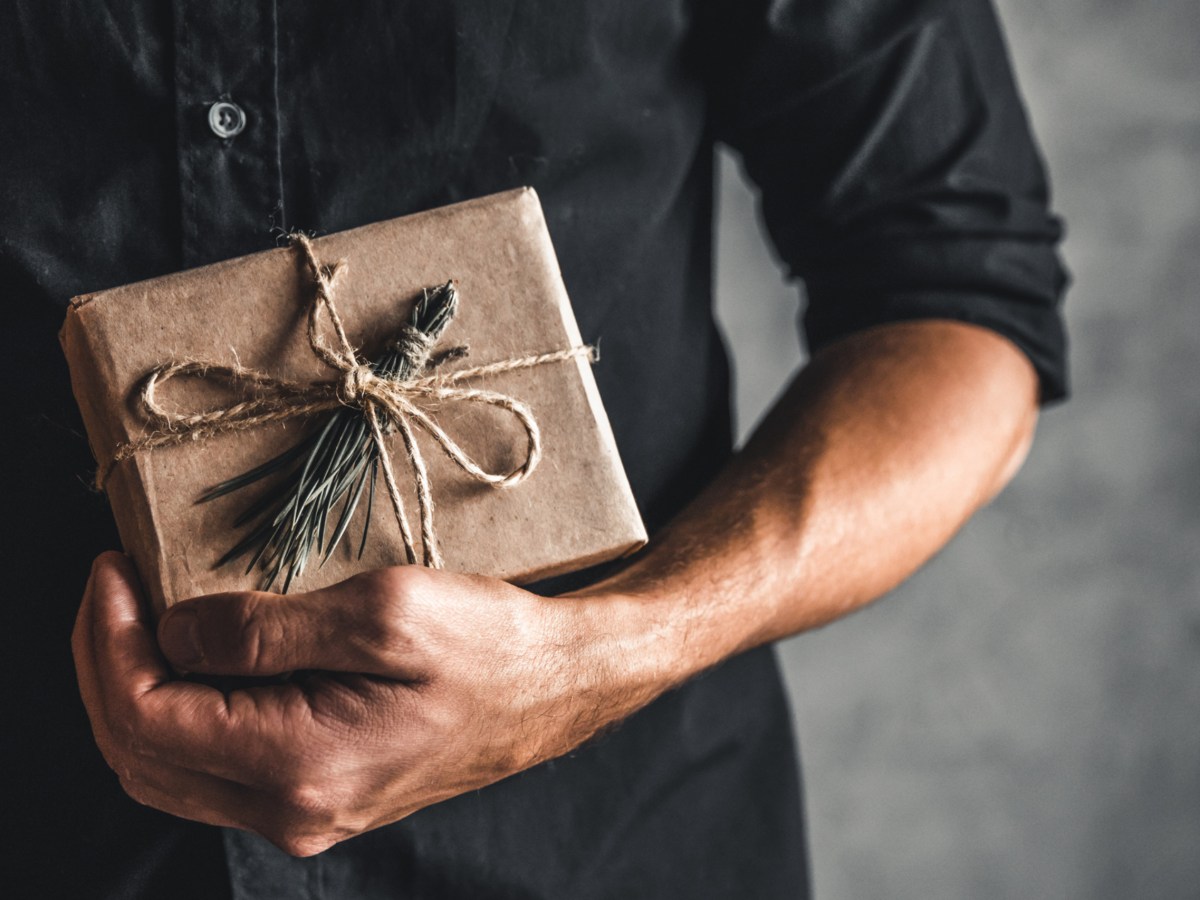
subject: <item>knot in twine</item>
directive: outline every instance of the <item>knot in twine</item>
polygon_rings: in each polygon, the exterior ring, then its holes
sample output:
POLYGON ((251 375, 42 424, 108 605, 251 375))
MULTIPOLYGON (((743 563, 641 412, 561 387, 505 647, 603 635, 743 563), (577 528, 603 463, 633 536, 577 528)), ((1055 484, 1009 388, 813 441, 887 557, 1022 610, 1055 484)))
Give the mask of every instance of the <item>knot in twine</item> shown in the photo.
POLYGON ((378 391, 372 393, 374 386, 372 382, 379 380, 369 365, 359 365, 346 371, 338 387, 338 400, 346 406, 360 406, 362 401, 369 396, 378 399, 378 391))
POLYGON ((140 453, 345 407, 359 409, 369 427, 409 563, 418 559, 385 434, 398 431, 414 477, 420 523, 423 565, 437 569, 443 566, 434 528, 434 505, 428 470, 414 434, 417 427, 425 431, 467 476, 492 487, 507 488, 520 483, 534 471, 542 456, 541 431, 530 407, 508 394, 458 385, 465 380, 580 358, 596 359, 594 348, 584 345, 533 355, 515 357, 447 373, 424 374, 447 360, 463 355, 463 348, 455 348, 435 358, 432 352, 438 338, 406 323, 392 343, 404 361, 396 377, 380 376, 369 361, 361 359, 350 343, 334 300, 335 287, 347 268, 346 259, 327 266, 320 261, 308 236, 293 232, 291 242, 300 250, 314 284, 314 297, 309 307, 307 337, 314 355, 341 375, 334 381, 291 382, 244 366, 184 358, 158 365, 144 377, 138 395, 138 408, 151 430, 139 438, 120 444, 98 470, 95 485, 102 490, 116 465, 140 453), (523 461, 509 473, 484 470, 415 400, 435 403, 451 401, 480 403, 506 411, 519 422, 528 440, 523 461), (178 377, 195 377, 255 396, 239 402, 191 413, 164 409, 156 393, 163 383, 178 377), (331 345, 321 333, 321 313, 329 319, 337 340, 331 345))

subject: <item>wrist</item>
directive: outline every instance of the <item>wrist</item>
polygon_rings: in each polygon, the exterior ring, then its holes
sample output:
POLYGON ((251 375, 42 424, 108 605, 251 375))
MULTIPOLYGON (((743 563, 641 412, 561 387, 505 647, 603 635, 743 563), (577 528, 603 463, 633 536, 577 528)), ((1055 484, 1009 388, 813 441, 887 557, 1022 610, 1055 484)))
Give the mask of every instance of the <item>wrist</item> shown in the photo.
POLYGON ((640 706, 732 655, 761 642, 751 634, 740 633, 754 618, 740 613, 722 600, 718 590, 699 591, 684 579, 659 578, 631 570, 627 573, 564 596, 560 600, 570 603, 591 651, 606 671, 606 676, 615 690, 641 699, 640 706))

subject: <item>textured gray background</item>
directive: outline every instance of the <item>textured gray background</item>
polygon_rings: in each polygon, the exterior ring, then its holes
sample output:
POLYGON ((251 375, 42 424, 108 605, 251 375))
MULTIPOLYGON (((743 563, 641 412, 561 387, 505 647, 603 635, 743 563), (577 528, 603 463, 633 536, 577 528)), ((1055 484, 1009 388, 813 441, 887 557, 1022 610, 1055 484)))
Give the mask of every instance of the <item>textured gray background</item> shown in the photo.
MULTIPOLYGON (((1064 252, 1076 278, 1066 309, 1073 340, 1074 399, 1044 415, 1032 455, 1016 482, 921 573, 883 601, 840 623, 781 645, 801 735, 816 885, 820 900, 875 898, 1200 898, 1200 342, 1200 5, 1194 0, 999 0, 1015 61, 1070 233, 1064 252)), ((749 429, 801 359, 792 327, 799 301, 759 239, 753 197, 730 158, 722 164, 718 294, 735 354, 739 423, 749 429)))

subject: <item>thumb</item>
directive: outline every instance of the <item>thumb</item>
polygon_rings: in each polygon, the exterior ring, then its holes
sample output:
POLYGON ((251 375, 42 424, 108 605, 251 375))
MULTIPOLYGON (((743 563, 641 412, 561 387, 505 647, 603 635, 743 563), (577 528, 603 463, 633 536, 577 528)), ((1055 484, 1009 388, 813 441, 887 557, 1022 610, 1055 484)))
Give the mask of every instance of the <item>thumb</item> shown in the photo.
POLYGON ((386 641, 380 641, 380 622, 389 618, 388 606, 401 598, 390 596, 376 579, 358 577, 329 588, 304 594, 282 595, 260 592, 221 593, 195 598, 175 604, 162 615, 158 628, 158 642, 163 655, 180 670, 201 674, 252 676, 277 675, 301 669, 312 669, 373 674, 391 678, 401 677, 386 641))

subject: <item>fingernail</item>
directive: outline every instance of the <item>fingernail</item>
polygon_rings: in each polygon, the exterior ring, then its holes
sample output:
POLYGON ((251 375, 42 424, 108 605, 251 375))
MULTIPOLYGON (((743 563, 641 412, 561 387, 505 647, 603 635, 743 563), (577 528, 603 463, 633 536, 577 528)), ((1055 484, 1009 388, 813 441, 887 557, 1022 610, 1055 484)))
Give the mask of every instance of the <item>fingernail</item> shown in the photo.
POLYGON ((167 614, 160 630, 159 641, 162 652, 175 665, 188 668, 197 666, 204 661, 204 652, 200 637, 198 618, 195 610, 181 609, 167 614))

